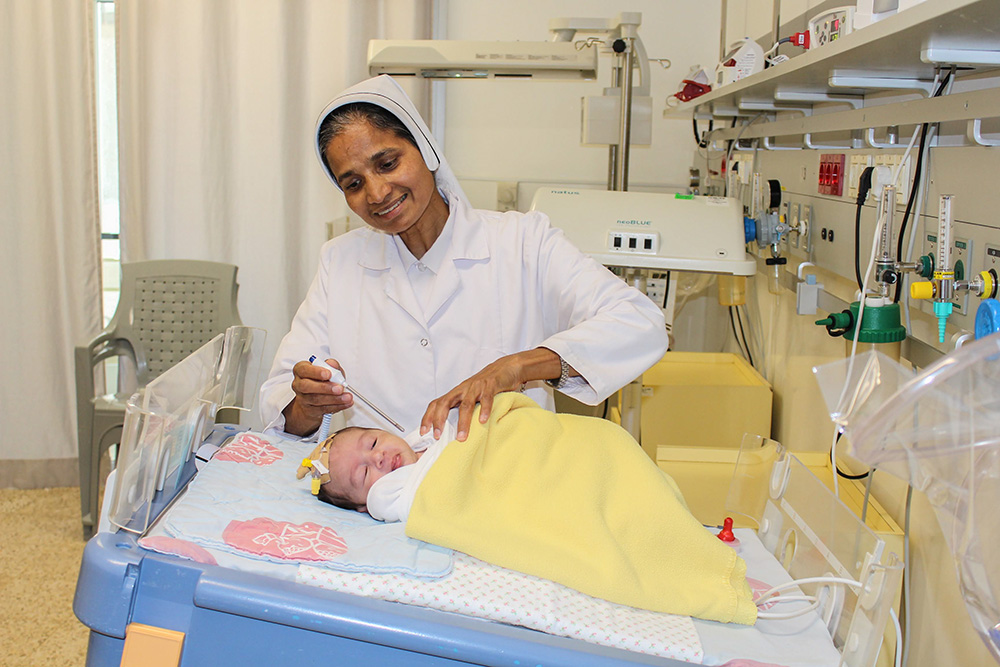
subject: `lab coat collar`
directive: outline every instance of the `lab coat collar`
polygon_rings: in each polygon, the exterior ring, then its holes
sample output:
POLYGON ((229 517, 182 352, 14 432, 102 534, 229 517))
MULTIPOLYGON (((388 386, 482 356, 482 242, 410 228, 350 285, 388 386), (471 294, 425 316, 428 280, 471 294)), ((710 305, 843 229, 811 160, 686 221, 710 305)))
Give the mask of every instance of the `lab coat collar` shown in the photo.
MULTIPOLYGON (((462 260, 481 260, 490 258, 489 246, 485 227, 472 210, 460 197, 448 192, 441 192, 449 202, 450 210, 448 224, 452 226, 451 250, 445 256, 453 261, 462 260)), ((390 235, 372 230, 359 261, 361 266, 367 269, 378 271, 389 270, 395 263, 406 272, 390 235)))

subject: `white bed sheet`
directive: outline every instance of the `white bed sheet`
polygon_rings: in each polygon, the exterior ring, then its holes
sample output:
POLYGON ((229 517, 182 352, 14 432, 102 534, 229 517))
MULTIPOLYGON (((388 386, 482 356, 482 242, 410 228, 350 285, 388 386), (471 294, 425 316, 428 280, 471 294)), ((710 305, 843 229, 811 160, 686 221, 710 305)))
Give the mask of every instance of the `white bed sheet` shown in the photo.
MULTIPOLYGON (((838 664, 840 658, 820 617, 812 612, 795 619, 779 621, 760 620, 755 626, 719 623, 640 610, 586 596, 558 584, 494 566, 463 554, 457 554, 453 571, 446 577, 432 580, 393 575, 359 575, 302 565, 296 581, 332 590, 470 615, 618 648, 705 665, 724 665, 731 661, 749 661, 786 667, 824 667, 838 664)), ((792 580, 751 530, 736 530, 753 588, 759 592, 792 580)), ((793 610, 798 603, 784 603, 781 611, 793 610)))

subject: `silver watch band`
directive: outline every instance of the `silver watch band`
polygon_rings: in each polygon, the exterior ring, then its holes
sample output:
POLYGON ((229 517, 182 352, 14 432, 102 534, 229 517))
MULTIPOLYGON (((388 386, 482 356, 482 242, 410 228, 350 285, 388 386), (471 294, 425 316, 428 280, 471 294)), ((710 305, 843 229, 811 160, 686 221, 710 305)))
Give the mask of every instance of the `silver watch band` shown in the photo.
POLYGON ((546 380, 546 383, 553 388, 560 388, 566 384, 569 378, 570 365, 560 356, 559 358, 561 370, 559 378, 546 380))

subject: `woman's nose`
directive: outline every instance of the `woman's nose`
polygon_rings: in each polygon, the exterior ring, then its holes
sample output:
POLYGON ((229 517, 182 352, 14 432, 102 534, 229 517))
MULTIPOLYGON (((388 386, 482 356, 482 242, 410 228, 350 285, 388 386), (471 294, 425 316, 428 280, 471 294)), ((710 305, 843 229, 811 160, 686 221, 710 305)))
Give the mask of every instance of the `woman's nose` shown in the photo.
POLYGON ((391 192, 391 185, 383 178, 374 177, 369 179, 367 185, 366 192, 369 204, 377 204, 382 203, 387 199, 391 192))

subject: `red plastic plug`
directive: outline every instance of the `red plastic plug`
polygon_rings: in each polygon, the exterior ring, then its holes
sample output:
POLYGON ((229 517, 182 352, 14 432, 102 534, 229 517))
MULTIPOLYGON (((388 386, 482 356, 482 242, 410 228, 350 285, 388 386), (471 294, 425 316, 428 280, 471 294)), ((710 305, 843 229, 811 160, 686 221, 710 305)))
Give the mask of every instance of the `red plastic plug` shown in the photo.
POLYGON ((724 542, 733 542, 737 540, 732 530, 733 524, 733 519, 729 517, 725 517, 722 530, 717 535, 717 537, 724 542))

